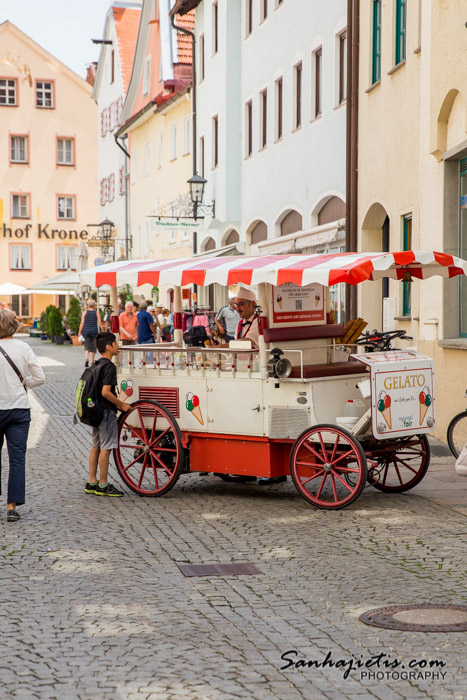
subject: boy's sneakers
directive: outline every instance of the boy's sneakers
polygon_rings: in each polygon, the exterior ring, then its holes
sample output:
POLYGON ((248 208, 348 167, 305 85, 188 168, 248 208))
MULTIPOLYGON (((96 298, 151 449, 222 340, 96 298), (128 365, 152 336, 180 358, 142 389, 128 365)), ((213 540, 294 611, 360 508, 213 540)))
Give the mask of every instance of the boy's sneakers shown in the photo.
POLYGON ((95 484, 91 484, 90 482, 87 482, 85 486, 85 493, 92 494, 96 493, 95 492, 96 486, 98 486, 99 485, 97 481, 95 484))
POLYGON ((114 486, 111 484, 107 484, 101 487, 98 483, 94 488, 95 495, 104 496, 116 497, 120 497, 124 496, 124 492, 120 491, 114 486))
POLYGON ((85 361, 85 368, 88 368, 89 366, 89 361, 85 361))

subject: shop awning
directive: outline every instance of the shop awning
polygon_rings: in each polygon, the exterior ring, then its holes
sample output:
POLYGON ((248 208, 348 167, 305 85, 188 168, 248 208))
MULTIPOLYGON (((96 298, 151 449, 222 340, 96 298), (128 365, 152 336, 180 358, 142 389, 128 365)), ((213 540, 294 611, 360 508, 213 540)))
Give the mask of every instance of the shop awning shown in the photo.
POLYGON ((423 279, 436 275, 448 278, 467 274, 467 261, 441 252, 425 251, 403 251, 391 253, 349 253, 322 255, 265 255, 256 257, 242 256, 190 258, 146 261, 125 261, 104 265, 81 272, 79 276, 82 284, 99 287, 105 284, 112 286, 127 284, 134 286, 149 284, 156 286, 166 284, 182 286, 192 284, 203 286, 215 283, 225 286, 236 284, 256 285, 260 283, 269 283, 275 286, 291 283, 301 286, 318 283, 328 287, 342 282, 354 285, 367 280, 375 280, 385 277, 401 280, 414 278, 423 279))
POLYGON ((25 287, 12 283, 6 283, 0 284, 0 296, 7 296, 23 294, 29 294, 25 287))

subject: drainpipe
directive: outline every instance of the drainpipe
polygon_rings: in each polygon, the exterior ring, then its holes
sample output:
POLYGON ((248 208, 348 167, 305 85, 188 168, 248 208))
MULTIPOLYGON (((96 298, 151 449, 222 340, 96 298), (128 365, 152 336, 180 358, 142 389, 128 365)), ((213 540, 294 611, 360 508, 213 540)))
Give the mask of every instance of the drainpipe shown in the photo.
POLYGON ((118 147, 122 150, 126 157, 125 164, 125 240, 125 256, 128 261, 130 258, 130 247, 129 242, 130 238, 129 233, 129 184, 128 161, 131 157, 130 155, 123 145, 119 140, 119 136, 115 133, 114 138, 116 143, 118 147))
MULTIPOLYGON (((347 96, 346 119, 346 252, 358 252, 358 115, 358 86, 359 54, 359 17, 360 13, 359 0, 347 0, 347 96)), ((347 285, 346 292, 346 307, 348 311, 348 320, 357 318, 358 314, 357 307, 357 292, 356 287, 347 285)))

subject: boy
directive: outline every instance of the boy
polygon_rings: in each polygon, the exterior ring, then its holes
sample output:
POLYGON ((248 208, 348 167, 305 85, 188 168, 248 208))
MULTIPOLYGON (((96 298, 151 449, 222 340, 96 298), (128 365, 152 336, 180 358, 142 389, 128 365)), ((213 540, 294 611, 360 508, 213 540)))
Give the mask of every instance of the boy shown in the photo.
POLYGON ((117 380, 116 366, 110 360, 119 353, 115 334, 108 332, 102 332, 97 335, 96 343, 97 349, 102 357, 100 361, 100 383, 104 415, 102 420, 98 427, 92 427, 92 445, 89 458, 89 479, 85 487, 85 493, 93 494, 101 496, 120 497, 125 494, 107 482, 109 460, 111 451, 118 446, 118 427, 116 414, 117 408, 122 411, 129 411, 131 406, 117 398, 116 390, 117 380), (99 463, 99 483, 97 479, 97 467, 99 463))

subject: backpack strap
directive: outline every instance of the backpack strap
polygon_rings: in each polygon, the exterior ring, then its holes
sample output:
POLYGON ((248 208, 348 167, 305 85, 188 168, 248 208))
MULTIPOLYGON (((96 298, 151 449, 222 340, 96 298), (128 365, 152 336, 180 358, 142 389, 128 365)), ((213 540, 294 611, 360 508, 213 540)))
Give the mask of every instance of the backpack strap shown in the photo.
POLYGON ((25 391, 27 391, 27 387, 26 387, 24 379, 20 371, 16 365, 3 348, 3 347, 0 346, 0 352, 5 358, 14 371, 18 377, 25 391))

